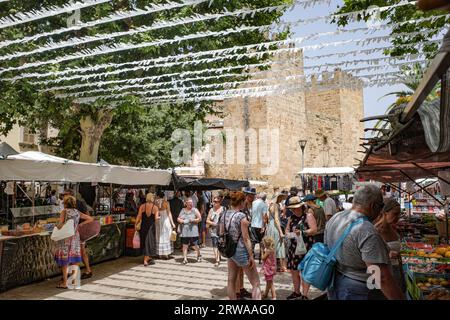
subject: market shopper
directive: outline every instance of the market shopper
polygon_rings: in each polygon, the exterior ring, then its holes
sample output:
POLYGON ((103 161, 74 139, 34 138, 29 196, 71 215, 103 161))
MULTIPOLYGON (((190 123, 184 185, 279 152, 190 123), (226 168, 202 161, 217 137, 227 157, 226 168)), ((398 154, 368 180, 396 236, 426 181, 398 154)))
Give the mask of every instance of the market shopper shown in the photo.
POLYGON ((195 250, 197 254, 197 262, 202 261, 202 257, 200 252, 199 243, 199 230, 198 225, 201 220, 201 215, 197 208, 194 207, 192 199, 188 198, 185 201, 186 208, 183 208, 178 217, 178 221, 181 226, 181 240, 183 251, 183 264, 188 264, 187 255, 189 246, 193 245, 195 250))
POLYGON ((274 283, 274 276, 276 273, 277 266, 276 266, 275 243, 274 239, 271 237, 265 236, 262 241, 264 246, 264 253, 262 258, 264 262, 263 264, 262 271, 265 277, 266 282, 266 286, 265 291, 262 297, 264 299, 268 298, 269 290, 273 300, 276 300, 276 293, 274 283))
POLYGON ((317 231, 317 224, 312 211, 308 209, 307 205, 301 202, 300 197, 295 197, 290 199, 290 203, 288 208, 292 210, 293 214, 289 219, 286 229, 286 234, 289 238, 288 253, 288 261, 287 266, 291 273, 294 288, 294 292, 286 298, 289 300, 308 300, 307 296, 308 296, 310 285, 302 280, 298 267, 302 260, 305 254, 300 255, 296 253, 298 243, 297 242, 297 237, 302 237, 302 238, 307 250, 309 250, 313 243, 313 236, 317 231), (303 292, 299 291, 301 286, 303 292))
MULTIPOLYGON (((184 206, 184 202, 181 198, 181 191, 177 191, 176 193, 175 191, 174 197, 169 201, 171 214, 172 214, 172 219, 175 224, 176 230, 179 228, 178 217, 180 213, 184 206)), ((181 238, 177 236, 177 239, 174 244, 175 249, 180 249, 181 247, 181 238)))
POLYGON ((171 240, 170 240, 172 232, 175 230, 175 225, 173 221, 169 203, 166 199, 163 191, 158 191, 156 203, 159 213, 159 218, 156 229, 157 254, 159 258, 167 260, 174 257, 171 257, 172 252, 173 252, 171 240))
MULTIPOLYGON (((251 223, 252 211, 253 202, 255 201, 256 193, 256 189, 251 187, 246 187, 243 191, 245 196, 244 205, 242 211, 246 216, 248 221, 251 223)), ((252 297, 252 295, 249 291, 244 288, 244 273, 243 268, 239 268, 236 286, 236 293, 237 299, 243 299, 252 297)), ((257 241, 254 237, 253 239, 249 228, 249 234, 252 245, 257 241)), ((231 201, 231 196, 230 199, 231 201)))
POLYGON ((66 289, 68 288, 67 280, 68 282, 68 265, 78 265, 82 261, 80 237, 78 230, 79 226, 89 223, 93 221, 92 217, 83 213, 76 209, 76 201, 75 197, 67 195, 64 199, 64 210, 61 211, 59 223, 57 227, 60 230, 64 224, 71 220, 73 221, 75 229, 75 234, 71 237, 58 241, 56 245, 57 248, 54 255, 56 263, 62 269, 63 281, 56 287, 66 289), (80 219, 85 221, 80 223, 80 219))
POLYGON ((313 241, 314 243, 319 242, 324 242, 324 233, 325 229, 326 219, 325 213, 323 208, 316 204, 315 200, 317 200, 315 196, 311 194, 307 195, 303 200, 307 204, 308 208, 308 213, 312 213, 316 222, 317 229, 315 233, 316 234, 308 234, 308 236, 312 236, 313 237, 313 241))
POLYGON ((270 206, 268 213, 268 221, 265 236, 270 237, 274 240, 274 244, 276 259, 279 261, 278 266, 279 264, 278 272, 287 272, 286 257, 286 251, 284 237, 284 233, 281 227, 280 221, 281 207, 281 202, 285 199, 286 195, 282 194, 278 194, 275 198, 274 202, 270 206))
MULTIPOLYGON (((92 277, 93 275, 92 270, 90 266, 89 256, 86 249, 86 245, 85 241, 80 243, 81 250, 81 254, 84 266, 85 266, 85 272, 82 274, 81 279, 87 279, 92 277)), ((86 203, 80 199, 76 199, 76 209, 82 213, 89 216, 89 212, 86 203)), ((63 199, 66 197, 66 196, 70 196, 75 197, 75 192, 71 189, 66 189, 63 194, 63 199)), ((64 200, 63 200, 63 204, 64 204, 64 200)))
POLYGON ((233 192, 230 197, 231 199, 231 209, 225 212, 219 222, 221 229, 222 227, 222 221, 231 237, 237 244, 235 254, 228 261, 228 284, 227 288, 228 294, 230 300, 236 300, 240 288, 236 286, 239 282, 239 274, 240 270, 243 270, 247 276, 252 286, 252 292, 251 297, 255 300, 260 300, 261 298, 260 280, 253 254, 252 244, 249 233, 249 229, 250 223, 243 211, 245 206, 245 201, 246 195, 242 192, 233 192))
MULTIPOLYGON (((389 248, 389 256, 391 260, 392 269, 394 278, 403 292, 406 292, 405 276, 403 272, 402 260, 400 255, 401 245, 400 237, 396 229, 397 224, 400 218, 401 210, 400 204, 393 198, 384 199, 384 206, 381 214, 374 223, 375 227, 389 248)), ((369 295, 369 299, 387 299, 381 291, 382 290, 372 290, 369 295)))
POLYGON ((337 262, 333 286, 328 291, 328 299, 333 300, 367 300, 369 296, 369 289, 367 282, 369 275, 367 268, 372 266, 379 271, 381 290, 387 299, 404 299, 405 297, 393 276, 390 264, 389 249, 376 229, 372 222, 376 220, 384 206, 382 194, 378 186, 370 184, 356 191, 353 200, 353 206, 351 211, 344 211, 335 215, 328 221, 325 231, 325 243, 331 249, 350 223, 359 218, 368 219, 354 226, 335 255, 337 262))
POLYGON ((143 265, 146 266, 155 264, 153 257, 156 257, 157 253, 156 228, 156 224, 159 223, 159 211, 157 205, 153 202, 155 201, 155 197, 153 193, 148 193, 146 197, 146 203, 140 206, 138 214, 136 219, 135 228, 140 234, 141 248, 143 249, 144 259, 143 265))
POLYGON ((259 262, 261 263, 262 253, 261 245, 265 230, 264 217, 268 211, 268 207, 266 203, 267 197, 266 193, 260 193, 257 198, 252 204, 252 210, 251 229, 251 233, 255 239, 255 241, 253 244, 253 249, 258 243, 260 252, 259 258, 259 262))
POLYGON ((219 220, 221 216, 225 209, 221 206, 221 201, 220 197, 214 197, 213 202, 213 206, 210 210, 208 214, 207 220, 206 222, 209 228, 209 233, 211 238, 214 255, 215 262, 215 266, 218 267, 221 259, 221 255, 218 249, 218 243, 219 237, 217 228, 219 220))
POLYGON ((323 209, 325 212, 325 214, 327 221, 336 213, 337 213, 337 209, 335 201, 330 197, 328 195, 324 190, 320 189, 317 189, 314 194, 316 198, 323 202, 323 209))

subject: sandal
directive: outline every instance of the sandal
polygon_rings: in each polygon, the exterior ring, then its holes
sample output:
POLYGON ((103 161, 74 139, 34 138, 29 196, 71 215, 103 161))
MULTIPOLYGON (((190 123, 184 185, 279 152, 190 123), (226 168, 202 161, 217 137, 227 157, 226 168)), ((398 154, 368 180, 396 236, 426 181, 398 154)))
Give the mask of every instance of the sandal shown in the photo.
POLYGON ((82 280, 90 278, 93 276, 92 272, 86 272, 81 275, 81 279, 84 279, 82 280))
POLYGON ((64 283, 61 283, 57 285, 56 288, 61 289, 68 289, 68 288, 67 284, 65 287, 63 284, 64 283))
POLYGON ((186 265, 188 263, 187 259, 184 259, 182 263, 182 264, 186 265))

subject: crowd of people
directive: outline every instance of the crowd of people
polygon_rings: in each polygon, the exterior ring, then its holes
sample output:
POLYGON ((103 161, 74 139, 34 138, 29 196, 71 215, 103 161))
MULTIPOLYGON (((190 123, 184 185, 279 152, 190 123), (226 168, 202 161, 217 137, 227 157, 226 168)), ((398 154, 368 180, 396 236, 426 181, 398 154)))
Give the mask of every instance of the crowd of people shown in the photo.
MULTIPOLYGON (((404 299, 405 286, 400 257, 400 240, 395 228, 400 216, 400 205, 394 199, 384 199, 381 190, 373 184, 360 189, 355 193, 351 203, 345 210, 322 190, 317 190, 311 194, 304 195, 296 188, 279 192, 269 199, 265 193, 257 194, 255 189, 249 187, 241 191, 219 193, 213 197, 211 192, 178 192, 168 201, 164 192, 148 193, 144 199, 141 194, 135 226, 139 232, 144 266, 155 264, 155 259, 172 259, 174 249, 182 249, 182 264, 188 264, 188 251, 194 249, 197 263, 202 261, 201 248, 206 245, 207 233, 214 251, 214 266, 218 267, 223 259, 220 249, 221 238, 225 231, 236 245, 233 254, 227 261, 228 273, 227 293, 230 299, 247 299, 276 298, 276 273, 290 272, 294 291, 288 296, 287 300, 309 300, 310 285, 303 280, 299 266, 307 253, 315 243, 321 242, 332 248, 350 223, 363 216, 368 219, 353 228, 336 254, 337 265, 333 285, 328 291, 328 298, 334 300, 359 299, 404 299), (367 283, 370 274, 366 270, 371 266, 376 266, 380 272, 378 290, 371 290, 367 283), (252 285, 251 291, 244 289, 244 275, 252 285), (266 286, 262 292, 260 282, 260 272, 264 275, 266 286), (257 259, 261 267, 258 273, 257 259)), ((77 231, 74 236, 59 242, 54 258, 62 268, 63 278, 59 288, 67 288, 67 265, 83 262, 86 267, 85 278, 92 276, 85 247, 77 231)), ((64 192, 63 208, 60 219, 60 227, 70 218, 76 225, 90 223, 92 220, 82 202, 76 200, 71 190, 64 192)))
POLYGON ((228 295, 231 300, 250 297, 254 299, 267 298, 270 292, 272 299, 276 299, 274 276, 277 272, 291 272, 293 291, 286 299, 291 300, 308 300, 310 284, 303 280, 299 268, 302 260, 315 243, 324 243, 332 249, 349 224, 361 217, 366 217, 363 223, 353 228, 343 242, 342 248, 336 255, 337 265, 334 282, 327 292, 328 299, 335 300, 404 299, 406 291, 400 256, 400 239, 395 227, 400 217, 400 204, 391 198, 385 200, 381 191, 376 185, 368 185, 358 190, 352 199, 351 206, 344 210, 321 189, 302 197, 296 188, 291 188, 290 192, 283 191, 277 194, 269 202, 265 193, 256 194, 255 189, 247 188, 242 192, 234 192, 230 194, 230 205, 221 218, 229 233, 237 244, 234 255, 228 261, 228 295), (262 269, 266 282, 265 292, 261 295, 260 282, 255 261, 255 245, 260 247, 259 259, 263 261, 262 269), (377 267, 379 283, 370 286, 367 281, 372 273, 368 271, 370 266, 377 267), (252 286, 251 294, 243 287, 243 276, 244 272, 252 286))

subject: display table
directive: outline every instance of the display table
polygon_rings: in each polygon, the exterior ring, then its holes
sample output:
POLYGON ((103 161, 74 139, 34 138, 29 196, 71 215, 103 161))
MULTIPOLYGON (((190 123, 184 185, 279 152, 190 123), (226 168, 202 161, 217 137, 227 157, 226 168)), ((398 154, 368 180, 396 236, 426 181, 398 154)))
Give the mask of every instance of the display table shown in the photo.
MULTIPOLYGON (((19 286, 46 279, 60 274, 61 272, 54 260, 53 255, 55 246, 55 242, 51 240, 49 232, 18 237, 0 237, 0 292, 19 286)), ((87 243, 87 251, 89 255, 91 264, 94 264, 117 258, 123 255, 125 244, 125 221, 102 226, 99 235, 87 243)))

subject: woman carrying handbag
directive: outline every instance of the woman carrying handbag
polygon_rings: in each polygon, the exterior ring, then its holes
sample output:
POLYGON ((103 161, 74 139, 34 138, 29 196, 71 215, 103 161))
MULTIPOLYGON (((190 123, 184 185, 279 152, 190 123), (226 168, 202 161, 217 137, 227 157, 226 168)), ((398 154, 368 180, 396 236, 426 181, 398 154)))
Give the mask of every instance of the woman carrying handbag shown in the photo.
POLYGON ((61 211, 60 216, 60 222, 56 228, 59 230, 63 229, 64 224, 73 223, 74 234, 61 240, 57 241, 56 245, 55 258, 56 262, 61 269, 63 277, 62 282, 56 288, 67 289, 68 273, 68 265, 78 265, 82 260, 81 253, 80 236, 78 230, 79 226, 90 223, 94 220, 92 217, 80 212, 76 208, 76 199, 72 196, 66 196, 64 199, 64 210, 61 211), (81 223, 79 223, 80 219, 85 220, 81 223))

